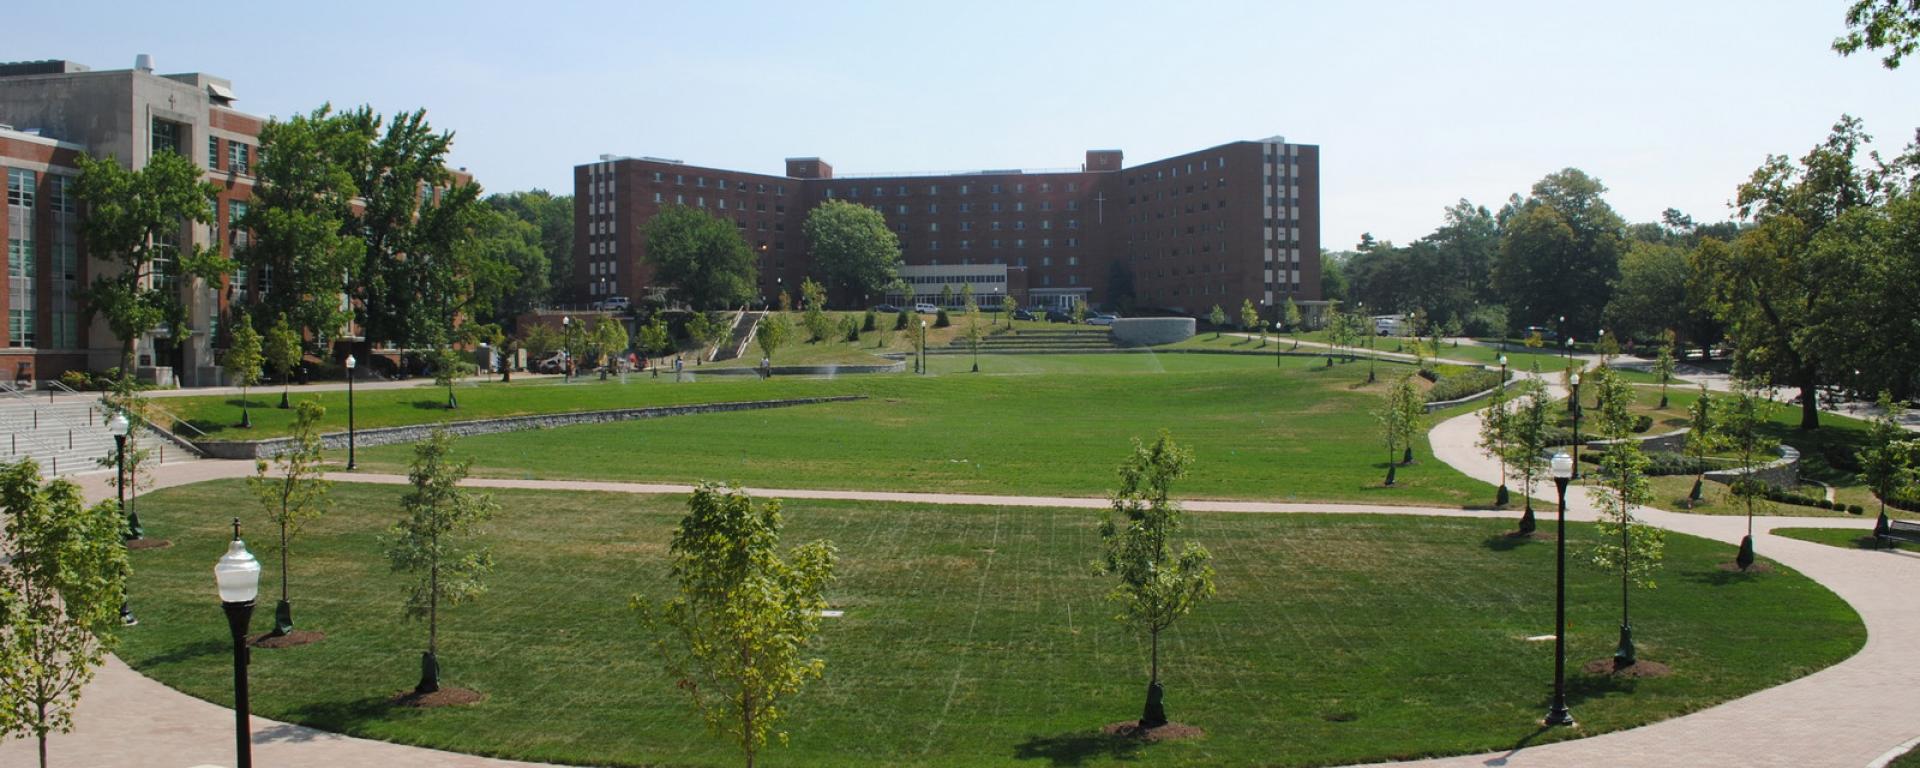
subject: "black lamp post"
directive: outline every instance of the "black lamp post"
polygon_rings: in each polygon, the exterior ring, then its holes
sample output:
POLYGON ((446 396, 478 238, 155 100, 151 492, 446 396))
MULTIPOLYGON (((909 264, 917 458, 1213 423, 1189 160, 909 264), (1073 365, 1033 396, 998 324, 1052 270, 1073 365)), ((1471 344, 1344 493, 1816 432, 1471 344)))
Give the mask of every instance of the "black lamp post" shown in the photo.
POLYGON ((1572 414, 1573 438, 1572 453, 1573 463, 1573 477, 1579 478, 1579 450, 1581 442, 1580 433, 1580 422, 1583 410, 1580 404, 1580 394, 1581 376, 1577 371, 1570 376, 1571 391, 1570 396, 1572 414))
POLYGON ((228 620, 234 648, 235 731, 238 768, 251 768, 251 754, 247 668, 250 661, 246 637, 254 607, 261 570, 260 565, 239 537, 239 519, 233 521, 234 535, 227 553, 220 558, 214 569, 217 588, 228 620))
POLYGON ((563 326, 563 344, 565 348, 561 351, 565 362, 563 369, 566 382, 571 383, 573 374, 572 343, 572 328, 570 316, 563 316, 562 320, 563 326))
POLYGON ((924 375, 927 371, 926 350, 927 321, 923 319, 920 322, 921 337, 920 352, 920 373, 924 375))
POLYGON ((1375 341, 1377 334, 1377 324, 1364 314, 1364 303, 1360 303, 1358 307, 1361 311, 1363 320, 1362 329, 1367 334, 1369 351, 1369 372, 1368 383, 1376 382, 1375 359, 1375 341))
POLYGON ((354 373, 358 360, 350 353, 344 360, 348 388, 349 444, 349 461, 346 469, 351 470, 356 469, 355 442, 355 434, 354 381, 354 373))
MULTIPOLYGON (((128 527, 124 537, 127 541, 137 540, 143 538, 143 531, 139 523, 136 512, 130 510, 127 504, 126 493, 125 457, 130 423, 123 413, 116 413, 107 425, 115 440, 116 477, 115 482, 119 508, 128 521, 128 527)), ((131 610, 128 602, 124 598, 120 610, 120 618, 124 626, 133 626, 138 624, 138 620, 131 610)))
POLYGON ((1547 726, 1574 726, 1574 721, 1566 705, 1565 686, 1565 611, 1566 539, 1565 530, 1567 489, 1573 473, 1574 460, 1563 452, 1555 455, 1551 462, 1551 472, 1558 490, 1558 516, 1556 548, 1556 600, 1554 689, 1552 703, 1544 721, 1547 726))

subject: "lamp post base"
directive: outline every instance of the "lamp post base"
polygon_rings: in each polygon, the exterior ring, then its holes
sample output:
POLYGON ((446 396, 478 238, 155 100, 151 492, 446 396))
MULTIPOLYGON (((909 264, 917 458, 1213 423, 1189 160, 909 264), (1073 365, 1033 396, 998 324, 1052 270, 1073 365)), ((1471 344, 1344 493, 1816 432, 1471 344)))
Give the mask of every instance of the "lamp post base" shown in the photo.
POLYGON ((1571 727, 1577 725, 1564 703, 1556 702, 1550 709, 1543 721, 1543 725, 1551 727, 1564 726, 1571 727))
POLYGON ((130 608, 129 604, 123 601, 120 607, 119 615, 122 626, 135 626, 139 624, 139 621, 130 608))
POLYGON ((1616 669, 1634 665, 1637 660, 1632 634, 1632 625, 1623 623, 1621 627, 1619 643, 1614 654, 1614 664, 1616 669))
POLYGON ((281 600, 276 603, 275 612, 275 623, 273 631, 274 636, 284 636, 293 632, 294 628, 291 612, 290 601, 281 600))
POLYGON ((1156 681, 1149 684, 1147 700, 1142 716, 1138 724, 1139 728, 1143 730, 1164 726, 1168 722, 1164 706, 1164 690, 1160 682, 1156 681))

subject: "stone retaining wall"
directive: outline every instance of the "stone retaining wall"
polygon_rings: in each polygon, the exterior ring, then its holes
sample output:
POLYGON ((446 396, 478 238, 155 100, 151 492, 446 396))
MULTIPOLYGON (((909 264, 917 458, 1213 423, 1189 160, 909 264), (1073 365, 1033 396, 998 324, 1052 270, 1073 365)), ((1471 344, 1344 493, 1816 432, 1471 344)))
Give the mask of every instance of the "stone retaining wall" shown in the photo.
POLYGON ((1175 343, 1195 336, 1197 323, 1193 318, 1121 318, 1115 320, 1110 328, 1113 341, 1121 345, 1135 347, 1175 343))
MULTIPOLYGON (((426 437, 436 428, 443 428, 453 434, 463 436, 697 414, 755 410, 812 404, 864 400, 865 394, 755 401, 743 401, 523 416, 355 430, 356 445, 372 446, 415 442, 426 437)), ((195 441, 204 456, 226 459, 253 459, 270 457, 284 451, 291 442, 290 437, 255 441, 195 441)), ((345 449, 348 444, 347 432, 322 435, 323 448, 329 450, 345 449)))
MULTIPOLYGON (((1684 449, 1687 436, 1691 430, 1687 428, 1682 428, 1671 432, 1641 437, 1627 438, 1639 442, 1643 451, 1680 453, 1684 449)), ((1584 446, 1591 450, 1604 451, 1617 440, 1589 440, 1584 446)))
MULTIPOLYGON (((905 362, 901 361, 882 365, 862 365, 856 364, 838 365, 790 366, 772 366, 772 372, 774 376, 861 374, 896 373, 905 371, 905 362)), ((748 375, 758 375, 761 370, 757 367, 740 367, 730 366, 711 369, 699 368, 686 369, 688 374, 733 376, 748 375)), ((663 371, 662 377, 671 375, 663 371)))
MULTIPOLYGON (((1753 468, 1753 477, 1775 488, 1789 488, 1798 484, 1797 465, 1801 453, 1791 445, 1780 445, 1781 458, 1766 464, 1753 468)), ((1707 480, 1730 485, 1747 471, 1735 467, 1731 469, 1709 471, 1704 475, 1707 480)))

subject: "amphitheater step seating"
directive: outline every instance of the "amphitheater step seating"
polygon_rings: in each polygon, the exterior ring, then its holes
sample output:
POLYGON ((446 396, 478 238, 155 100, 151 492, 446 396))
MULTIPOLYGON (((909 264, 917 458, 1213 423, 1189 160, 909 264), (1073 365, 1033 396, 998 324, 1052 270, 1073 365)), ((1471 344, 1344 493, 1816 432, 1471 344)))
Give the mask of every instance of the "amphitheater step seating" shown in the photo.
MULTIPOLYGON (((99 459, 112 455, 114 442, 98 399, 94 395, 61 393, 50 399, 43 394, 22 396, 0 395, 0 462, 11 463, 30 458, 38 464, 42 475, 48 477, 100 469, 99 459)), ((139 437, 139 444, 155 451, 155 460, 167 463, 196 459, 191 453, 167 442, 156 434, 139 437)))
MULTIPOLYGON (((983 339, 980 348, 981 353, 1035 353, 1098 352, 1117 348, 1107 328, 1093 327, 1082 327, 1070 329, 1026 330, 1018 333, 1000 333, 983 339)), ((933 354, 957 354, 971 351, 965 338, 955 338, 947 347, 928 350, 933 354)))

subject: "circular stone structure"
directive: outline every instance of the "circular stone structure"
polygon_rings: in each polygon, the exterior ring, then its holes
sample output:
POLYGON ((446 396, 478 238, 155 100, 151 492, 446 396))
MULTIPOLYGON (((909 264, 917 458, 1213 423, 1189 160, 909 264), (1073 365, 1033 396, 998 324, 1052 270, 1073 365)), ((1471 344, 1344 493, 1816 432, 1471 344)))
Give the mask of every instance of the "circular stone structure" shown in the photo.
POLYGON ((1112 339, 1121 346, 1148 346, 1175 343, 1193 337, 1196 332, 1196 320, 1189 318, 1168 317, 1164 318, 1128 318, 1116 319, 1111 326, 1112 339))

